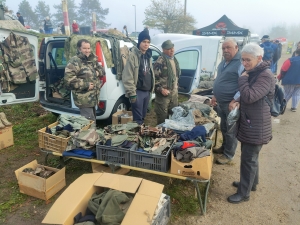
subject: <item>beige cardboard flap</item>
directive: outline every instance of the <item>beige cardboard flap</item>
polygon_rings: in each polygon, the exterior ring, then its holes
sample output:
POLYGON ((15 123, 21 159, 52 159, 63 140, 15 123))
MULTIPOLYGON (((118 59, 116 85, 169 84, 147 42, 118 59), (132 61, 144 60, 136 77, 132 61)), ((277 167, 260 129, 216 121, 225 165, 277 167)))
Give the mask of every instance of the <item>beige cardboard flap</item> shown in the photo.
POLYGON ((81 212, 84 214, 86 210, 88 202, 94 192, 96 191, 96 187, 93 185, 97 179, 102 176, 102 173, 93 173, 89 174, 84 174, 78 178, 72 183, 69 186, 60 196, 55 202, 48 212, 42 223, 51 224, 70 225, 74 225, 74 216, 81 212))
POLYGON ((16 170, 15 173, 17 179, 19 180, 19 173, 21 172, 26 168, 30 168, 35 169, 37 166, 37 160, 33 160, 33 161, 16 170))
POLYGON ((103 175, 93 184, 96 186, 104 187, 113 189, 118 190, 124 192, 131 193, 135 193, 137 190, 142 180, 142 178, 139 178, 121 175, 107 173, 103 173, 103 175))
POLYGON ((54 186, 58 183, 65 179, 65 167, 59 170, 59 169, 48 167, 45 166, 45 168, 48 170, 53 171, 55 172, 55 176, 53 176, 53 175, 46 179, 46 188, 47 190, 54 186))
POLYGON ((162 192, 164 187, 164 185, 147 180, 143 179, 143 180, 138 191, 139 194, 141 194, 158 198, 160 198, 162 192))
POLYGON ((151 224, 154 213, 159 200, 159 198, 148 196, 147 196, 137 193, 134 198, 121 224, 122 225, 147 225, 151 224))

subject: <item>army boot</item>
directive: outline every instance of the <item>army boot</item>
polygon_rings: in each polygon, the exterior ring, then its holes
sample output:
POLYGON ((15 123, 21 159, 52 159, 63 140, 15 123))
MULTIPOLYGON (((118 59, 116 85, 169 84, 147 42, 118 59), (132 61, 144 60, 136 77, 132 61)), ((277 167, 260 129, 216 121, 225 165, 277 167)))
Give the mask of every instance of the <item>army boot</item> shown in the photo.
POLYGON ((13 124, 7 120, 6 116, 2 111, 0 114, 0 122, 1 120, 3 125, 4 124, 6 126, 10 126, 13 124))

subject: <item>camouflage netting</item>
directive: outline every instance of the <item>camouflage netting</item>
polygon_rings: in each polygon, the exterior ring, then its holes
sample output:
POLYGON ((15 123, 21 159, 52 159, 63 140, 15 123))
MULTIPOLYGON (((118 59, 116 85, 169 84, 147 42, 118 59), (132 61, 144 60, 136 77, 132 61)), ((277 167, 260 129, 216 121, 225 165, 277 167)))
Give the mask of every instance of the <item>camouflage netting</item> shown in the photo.
POLYGON ((65 57, 69 62, 69 59, 77 54, 77 42, 81 39, 87 39, 89 42, 90 40, 92 52, 96 53, 95 52, 96 47, 95 49, 96 43, 99 41, 101 43, 101 47, 104 55, 107 66, 109 68, 113 67, 115 65, 113 65, 111 53, 108 47, 106 40, 102 38, 98 37, 94 37, 83 35, 73 35, 68 38, 67 39, 65 43, 64 50, 65 57))
POLYGON ((0 20, 0 28, 9 29, 7 30, 12 30, 27 31, 26 29, 19 21, 15 20, 0 20))

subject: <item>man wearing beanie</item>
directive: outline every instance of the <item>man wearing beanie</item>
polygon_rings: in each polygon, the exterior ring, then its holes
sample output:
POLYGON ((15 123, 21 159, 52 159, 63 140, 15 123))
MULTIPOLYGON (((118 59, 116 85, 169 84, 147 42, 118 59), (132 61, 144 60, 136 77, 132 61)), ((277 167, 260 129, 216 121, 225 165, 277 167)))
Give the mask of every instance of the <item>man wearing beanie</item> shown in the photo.
POLYGON ((149 102, 154 86, 155 79, 154 76, 152 64, 152 52, 149 48, 150 44, 150 37, 148 32, 142 31, 138 37, 138 42, 137 47, 133 46, 131 50, 127 61, 124 69, 122 73, 122 79, 124 86, 126 95, 129 99, 131 104, 133 119, 135 121, 139 124, 143 124, 146 115, 149 102))
POLYGON ((155 91, 156 95, 155 100, 155 110, 157 117, 157 124, 163 123, 167 119, 169 114, 172 114, 172 108, 178 106, 178 82, 181 72, 178 61, 174 56, 174 44, 170 40, 166 40, 168 41, 163 42, 161 48, 162 46, 163 54, 157 60, 154 65, 155 81, 155 91))

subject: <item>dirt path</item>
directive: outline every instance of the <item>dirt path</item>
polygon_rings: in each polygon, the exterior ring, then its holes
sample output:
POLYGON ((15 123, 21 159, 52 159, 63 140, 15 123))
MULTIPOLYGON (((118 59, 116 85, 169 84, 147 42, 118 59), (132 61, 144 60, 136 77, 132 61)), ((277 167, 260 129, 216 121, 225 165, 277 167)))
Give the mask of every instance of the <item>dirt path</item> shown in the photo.
MULTIPOLYGON (((173 224, 183 225, 186 224, 192 225, 196 224, 217 225, 247 224, 245 225, 259 224, 263 225, 268 224, 276 225, 277 224, 286 224, 293 225, 300 224, 300 152, 299 154, 300 146, 299 142, 300 138, 300 111, 299 106, 297 112, 290 112, 291 104, 290 101, 284 115, 278 117, 280 124, 273 120, 273 140, 267 145, 263 146, 260 156, 260 180, 256 192, 251 192, 250 201, 235 205, 227 202, 227 197, 235 193, 236 189, 231 185, 233 181, 239 181, 240 145, 238 146, 236 155, 231 165, 213 165, 212 184, 209 194, 209 201, 206 216, 195 216, 183 219, 173 224)), ((280 66, 288 56, 284 55, 279 64, 280 66)))

